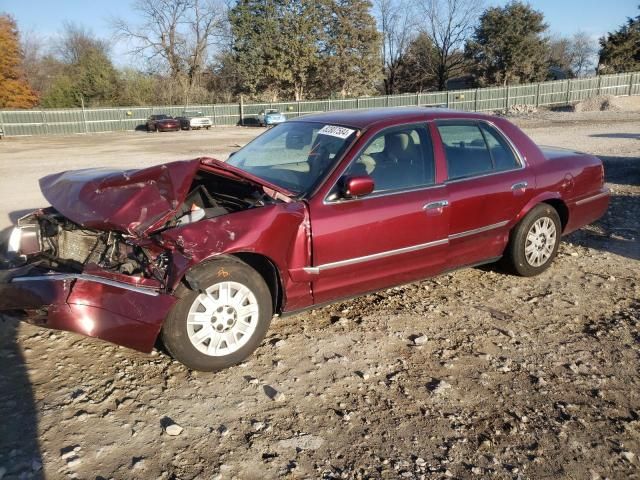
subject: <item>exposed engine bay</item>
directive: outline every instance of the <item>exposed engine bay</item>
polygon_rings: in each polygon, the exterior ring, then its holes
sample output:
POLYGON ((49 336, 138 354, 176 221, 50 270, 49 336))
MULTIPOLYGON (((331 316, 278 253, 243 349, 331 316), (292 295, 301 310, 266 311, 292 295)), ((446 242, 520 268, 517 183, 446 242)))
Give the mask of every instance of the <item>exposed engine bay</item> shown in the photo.
POLYGON ((179 226, 203 219, 212 218, 239 211, 266 205, 275 201, 260 188, 251 184, 231 181, 227 178, 222 178, 211 173, 203 172, 198 172, 195 177, 189 193, 178 212, 174 220, 170 222, 170 226, 179 226))
POLYGON ((121 274, 154 279, 165 285, 171 253, 153 241, 156 235, 165 230, 247 209, 259 207, 276 201, 265 193, 260 186, 224 178, 209 172, 200 171, 194 176, 189 192, 180 206, 164 225, 144 240, 116 230, 102 230, 86 228, 64 216, 52 207, 35 212, 20 219, 9 240, 8 253, 14 257, 8 260, 15 266, 27 263, 60 272, 81 273, 89 265, 94 265, 104 270, 121 274))
POLYGON ((52 207, 32 214, 19 220, 18 225, 9 240, 9 254, 14 253, 14 258, 10 259, 14 264, 27 263, 63 272, 81 273, 87 265, 92 264, 106 270, 128 275, 137 275, 148 278, 155 278, 160 281, 164 279, 167 261, 166 254, 154 255, 149 251, 138 245, 121 233, 113 231, 109 232, 87 229, 65 218, 52 207))

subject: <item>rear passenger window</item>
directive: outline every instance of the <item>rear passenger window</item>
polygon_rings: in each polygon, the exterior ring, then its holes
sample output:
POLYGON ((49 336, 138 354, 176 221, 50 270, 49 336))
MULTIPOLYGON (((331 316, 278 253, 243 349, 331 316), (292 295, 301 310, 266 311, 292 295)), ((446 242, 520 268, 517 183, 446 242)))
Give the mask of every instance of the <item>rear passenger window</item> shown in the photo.
POLYGON ((448 176, 450 180, 474 176, 516 168, 518 163, 513 152, 504 139, 493 129, 484 125, 469 123, 461 124, 448 123, 437 125, 444 146, 448 170, 448 176))
POLYGON ((506 140, 492 128, 481 124, 481 129, 484 135, 494 162, 495 171, 509 170, 520 166, 512 150, 506 142, 506 140))

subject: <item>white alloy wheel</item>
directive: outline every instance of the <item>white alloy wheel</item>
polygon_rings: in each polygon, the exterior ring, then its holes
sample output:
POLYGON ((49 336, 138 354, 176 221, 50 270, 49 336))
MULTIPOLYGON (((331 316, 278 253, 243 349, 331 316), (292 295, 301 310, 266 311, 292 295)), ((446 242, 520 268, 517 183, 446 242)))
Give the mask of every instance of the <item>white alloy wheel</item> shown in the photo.
POLYGON ((526 236, 525 247, 525 257, 530 266, 539 267, 545 264, 551 257, 555 248, 557 232, 554 221, 548 217, 541 217, 532 224, 526 236))
POLYGON ((259 306, 255 295, 246 285, 231 281, 227 281, 214 284, 196 297, 188 311, 187 322, 187 334, 192 345, 203 354, 214 357, 226 356, 240 349, 249 341, 256 330, 259 316, 259 306))

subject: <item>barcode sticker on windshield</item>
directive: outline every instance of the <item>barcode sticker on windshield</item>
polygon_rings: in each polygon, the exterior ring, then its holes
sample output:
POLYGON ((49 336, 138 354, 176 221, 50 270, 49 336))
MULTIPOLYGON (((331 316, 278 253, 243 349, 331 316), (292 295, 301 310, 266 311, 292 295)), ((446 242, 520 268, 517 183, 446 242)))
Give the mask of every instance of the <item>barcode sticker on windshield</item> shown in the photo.
POLYGON ((330 125, 326 125, 317 133, 319 134, 328 135, 344 139, 348 138, 355 130, 339 126, 330 125))

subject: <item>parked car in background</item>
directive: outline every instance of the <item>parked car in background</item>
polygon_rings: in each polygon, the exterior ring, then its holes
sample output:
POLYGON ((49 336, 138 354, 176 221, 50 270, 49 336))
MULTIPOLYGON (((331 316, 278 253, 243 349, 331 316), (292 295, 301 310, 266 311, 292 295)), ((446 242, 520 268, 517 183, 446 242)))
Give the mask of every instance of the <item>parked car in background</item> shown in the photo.
POLYGON ((286 121, 287 119, 285 115, 279 111, 274 109, 269 109, 262 112, 258 115, 258 121, 260 126, 267 127, 273 126, 282 123, 286 121))
POLYGON ((146 123, 147 131, 151 132, 155 132, 162 131, 160 132, 171 131, 178 131, 181 129, 180 122, 172 116, 165 114, 156 114, 152 115, 148 118, 146 123))
POLYGON ((182 130, 202 129, 203 128, 210 129, 212 125, 212 121, 207 117, 202 114, 202 112, 183 112, 183 114, 176 119, 180 122, 182 130))
POLYGON ((40 179, 41 190, 51 206, 22 217, 9 238, 8 261, 0 272, 0 311, 9 311, 25 320, 46 327, 77 332, 149 353, 160 335, 169 353, 191 369, 213 371, 238 363, 251 354, 263 340, 273 315, 291 313, 469 266, 501 261, 508 269, 521 276, 539 275, 551 266, 562 236, 598 219, 606 212, 609 200, 602 163, 597 157, 569 150, 539 147, 505 118, 440 109, 400 108, 333 112, 297 118, 266 131, 224 162, 208 157, 123 172, 101 169, 64 172, 40 179))

